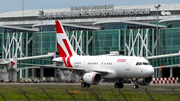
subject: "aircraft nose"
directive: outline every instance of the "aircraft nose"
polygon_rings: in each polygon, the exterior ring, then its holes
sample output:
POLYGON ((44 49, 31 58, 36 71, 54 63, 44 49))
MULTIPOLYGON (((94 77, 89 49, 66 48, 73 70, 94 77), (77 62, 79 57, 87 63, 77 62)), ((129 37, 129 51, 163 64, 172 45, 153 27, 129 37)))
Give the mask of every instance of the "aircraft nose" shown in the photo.
POLYGON ((150 77, 151 76, 154 74, 154 69, 151 65, 150 67, 149 65, 147 73, 150 77))

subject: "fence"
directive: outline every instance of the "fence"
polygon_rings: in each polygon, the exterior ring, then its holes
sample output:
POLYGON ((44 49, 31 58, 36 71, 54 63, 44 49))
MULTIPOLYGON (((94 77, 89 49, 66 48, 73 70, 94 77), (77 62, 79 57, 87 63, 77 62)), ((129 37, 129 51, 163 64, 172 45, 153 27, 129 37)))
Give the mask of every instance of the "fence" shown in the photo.
POLYGON ((153 84, 170 84, 179 83, 179 77, 160 77, 158 78, 153 78, 153 82, 152 80, 153 84))

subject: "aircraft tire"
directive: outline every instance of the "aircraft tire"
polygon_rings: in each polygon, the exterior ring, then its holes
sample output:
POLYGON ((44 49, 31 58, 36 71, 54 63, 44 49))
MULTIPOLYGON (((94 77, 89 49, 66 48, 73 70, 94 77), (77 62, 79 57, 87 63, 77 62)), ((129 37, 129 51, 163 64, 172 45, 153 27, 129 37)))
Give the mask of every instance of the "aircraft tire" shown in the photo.
POLYGON ((84 82, 82 82, 81 85, 82 88, 85 88, 86 87, 86 83, 84 82))
POLYGON ((86 87, 89 88, 90 86, 90 84, 87 84, 86 87))
POLYGON ((124 86, 122 82, 119 83, 119 88, 123 88, 123 86, 124 86))
POLYGON ((123 83, 122 82, 120 83, 115 83, 114 86, 116 88, 123 88, 123 83))
POLYGON ((115 83, 114 86, 115 88, 119 88, 119 84, 118 86, 119 83, 115 83))
POLYGON ((138 89, 139 87, 139 85, 134 84, 133 87, 134 89, 138 89))
POLYGON ((85 87, 89 88, 90 86, 91 85, 84 82, 82 82, 81 85, 82 88, 86 88, 85 87))

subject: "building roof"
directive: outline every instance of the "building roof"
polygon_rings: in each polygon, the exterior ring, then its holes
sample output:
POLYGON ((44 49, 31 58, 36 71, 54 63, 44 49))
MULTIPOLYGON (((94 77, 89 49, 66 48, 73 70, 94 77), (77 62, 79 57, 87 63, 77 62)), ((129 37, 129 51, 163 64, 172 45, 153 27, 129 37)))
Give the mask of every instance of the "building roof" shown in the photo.
MULTIPOLYGON (((83 26, 72 24, 61 24, 64 26, 74 27, 79 28, 90 29, 94 30, 98 30, 100 28, 88 26, 83 26)), ((44 23, 41 25, 47 25, 45 26, 50 25, 55 25, 55 21, 54 23, 44 23)), ((35 24, 34 26, 33 24, 33 28, 38 27, 42 26, 40 25, 42 24, 35 24)))
MULTIPOLYGON (((156 7, 154 6, 158 4, 149 4, 147 5, 143 5, 129 6, 116 6, 115 9, 131 9, 144 8, 150 8, 150 11, 155 11, 158 9, 154 8, 156 7)), ((160 4, 161 6, 160 5, 159 11, 168 10, 179 10, 180 8, 180 3, 172 3, 170 4, 160 4)))
MULTIPOLYGON (((117 21, 102 21, 93 23, 93 25, 99 25, 109 23, 124 23, 133 24, 146 26, 157 27, 157 25, 153 24, 145 23, 138 22, 128 21, 122 20, 124 21, 119 21, 115 20, 117 21)), ((163 28, 167 26, 158 25, 158 27, 159 27, 163 28)))
POLYGON ((176 21, 180 21, 180 18, 171 18, 173 19, 168 19, 160 20, 159 22, 163 23, 166 22, 176 21))
MULTIPOLYGON (((9 17, 18 17, 33 16, 38 16, 40 10, 39 9, 37 10, 31 10, 19 11, 15 11, 3 13, 0 14, 0 18, 9 17)), ((133 9, 146 8, 150 8, 150 11, 155 11, 158 9, 154 8, 156 7, 154 6, 158 4, 148 4, 150 5, 145 5, 129 6, 115 6, 114 9, 133 9)), ((180 10, 180 3, 174 3, 170 4, 160 4, 161 6, 159 9, 159 11, 168 10, 180 10)), ((45 13, 52 12, 50 13, 57 12, 70 12, 70 8, 65 8, 63 9, 45 9, 43 10, 45 13)))
POLYGON ((36 29, 32 29, 19 27, 12 26, 8 26, 0 25, 1 28, 5 28, 14 29, 20 30, 29 31, 36 32, 40 30, 36 29))

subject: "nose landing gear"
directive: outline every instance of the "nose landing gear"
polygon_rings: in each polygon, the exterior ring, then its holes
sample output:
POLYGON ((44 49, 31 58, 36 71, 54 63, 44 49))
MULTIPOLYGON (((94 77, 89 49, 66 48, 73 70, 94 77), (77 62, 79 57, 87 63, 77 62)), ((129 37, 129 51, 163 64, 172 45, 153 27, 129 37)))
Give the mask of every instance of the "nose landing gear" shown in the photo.
POLYGON ((133 86, 134 89, 138 89, 139 87, 139 85, 135 84, 133 86))
POLYGON ((134 78, 130 80, 132 80, 132 82, 134 82, 133 88, 136 89, 140 88, 139 87, 139 85, 135 82, 139 79, 134 78))

